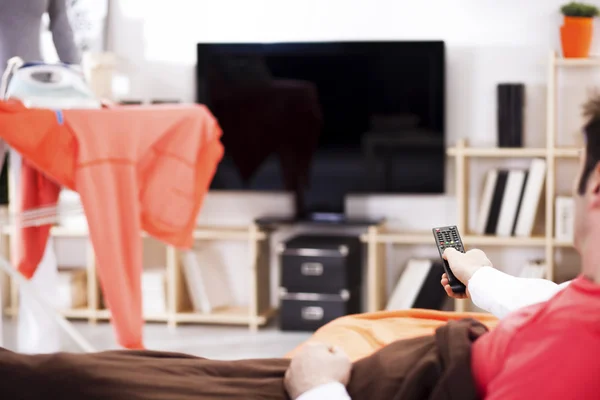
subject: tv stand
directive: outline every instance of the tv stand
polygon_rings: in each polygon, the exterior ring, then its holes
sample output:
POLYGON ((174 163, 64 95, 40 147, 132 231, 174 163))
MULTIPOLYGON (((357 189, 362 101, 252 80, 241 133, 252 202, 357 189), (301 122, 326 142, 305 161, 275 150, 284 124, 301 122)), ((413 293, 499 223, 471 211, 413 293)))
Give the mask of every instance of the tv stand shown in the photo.
POLYGON ((300 216, 290 217, 268 216, 261 217, 256 219, 255 222, 259 227, 268 227, 292 225, 302 225, 306 226, 317 225, 330 225, 350 227, 367 227, 381 224, 385 222, 385 218, 354 218, 348 217, 344 214, 340 213, 311 213, 300 216))
MULTIPOLYGON (((294 208, 295 212, 293 216, 286 217, 274 216, 265 216, 255 219, 255 224, 262 228, 268 228, 275 229, 279 226, 300 225, 327 225, 365 227, 380 225, 386 220, 383 218, 349 218, 344 212, 326 211, 322 208, 320 212, 318 207, 307 208, 305 202, 304 193, 301 186, 298 182, 294 185, 293 196, 294 208)), ((340 205, 340 209, 344 206, 340 205)))
MULTIPOLYGON (((333 233, 332 230, 349 231, 361 237, 361 242, 365 244, 366 256, 366 264, 365 273, 367 284, 365 311, 370 312, 380 311, 385 307, 386 297, 386 283, 385 268, 382 268, 385 258, 385 247, 383 243, 377 240, 383 231, 385 224, 385 218, 354 218, 335 213, 322 215, 316 215, 314 213, 299 217, 264 216, 255 220, 255 225, 258 230, 272 232, 285 227, 295 227, 314 228, 321 235, 329 235, 336 236, 340 233, 333 233), (361 234, 356 233, 356 228, 361 228, 367 231, 361 234), (325 227, 335 229, 318 230, 325 227)), ((277 246, 276 242, 271 244, 277 246)))
POLYGON ((308 219, 312 221, 319 222, 342 223, 348 219, 343 213, 323 212, 313 212, 308 215, 308 219))

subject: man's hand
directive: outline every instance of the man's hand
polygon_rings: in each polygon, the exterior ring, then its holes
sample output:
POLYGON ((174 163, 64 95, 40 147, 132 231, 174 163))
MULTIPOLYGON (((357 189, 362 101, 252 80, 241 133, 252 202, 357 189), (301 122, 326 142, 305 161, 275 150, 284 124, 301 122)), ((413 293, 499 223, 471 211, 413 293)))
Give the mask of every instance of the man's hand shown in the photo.
POLYGON ((468 282, 475 272, 482 267, 487 266, 492 267, 493 265, 484 252, 478 249, 469 250, 465 253, 462 253, 453 248, 446 248, 442 257, 448 261, 450 268, 457 279, 467 286, 466 294, 455 294, 452 290, 449 284, 447 275, 444 273, 442 276, 441 283, 448 295, 454 298, 465 298, 469 296, 468 291, 468 282))
POLYGON ((289 367, 286 372, 284 381, 285 387, 291 399, 295 399, 304 393, 318 386, 332 382, 339 382, 346 386, 350 378, 352 364, 347 355, 337 348, 328 346, 320 343, 307 343, 292 359, 289 367))

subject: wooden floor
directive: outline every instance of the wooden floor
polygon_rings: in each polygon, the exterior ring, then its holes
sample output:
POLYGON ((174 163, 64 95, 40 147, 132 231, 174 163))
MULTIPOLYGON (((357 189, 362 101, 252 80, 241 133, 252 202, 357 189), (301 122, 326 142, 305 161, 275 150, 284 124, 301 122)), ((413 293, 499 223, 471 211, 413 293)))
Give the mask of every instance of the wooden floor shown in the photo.
MULTIPOLYGON (((198 325, 185 325, 172 329, 168 328, 164 323, 147 324, 145 328, 145 336, 146 346, 150 349, 185 353, 208 358, 229 360, 235 359, 281 357, 308 338, 310 333, 282 332, 278 330, 275 322, 271 324, 255 333, 251 333, 247 327, 198 325)), ((75 326, 97 350, 107 350, 119 348, 116 344, 111 326, 106 323, 99 323, 95 326, 91 325, 86 322, 74 322, 75 326)), ((10 350, 16 350, 16 322, 10 318, 5 318, 4 323, 4 347, 10 350)), ((64 351, 78 351, 74 344, 70 343, 69 339, 64 339, 64 351)))

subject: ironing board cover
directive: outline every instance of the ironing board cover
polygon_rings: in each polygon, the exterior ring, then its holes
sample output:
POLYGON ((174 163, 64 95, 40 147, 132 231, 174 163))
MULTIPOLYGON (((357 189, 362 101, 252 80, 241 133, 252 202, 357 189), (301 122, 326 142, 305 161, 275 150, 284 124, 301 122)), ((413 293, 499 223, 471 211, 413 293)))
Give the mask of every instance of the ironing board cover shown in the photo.
MULTIPOLYGON (((95 250, 100 281, 112 318, 119 343, 126 348, 144 348, 142 334, 143 325, 141 287, 142 257, 142 230, 162 241, 181 248, 191 248, 197 216, 224 150, 220 140, 222 133, 216 120, 206 107, 199 105, 169 105, 66 110, 57 112, 45 109, 28 109, 18 101, 0 102, 0 136, 28 162, 44 174, 22 174, 22 197, 26 207, 33 208, 58 199, 58 192, 51 181, 78 192, 88 221, 90 238, 95 250)), ((47 227, 23 228, 18 233, 20 246, 18 270, 27 277, 33 276, 43 254, 49 231, 47 227)))

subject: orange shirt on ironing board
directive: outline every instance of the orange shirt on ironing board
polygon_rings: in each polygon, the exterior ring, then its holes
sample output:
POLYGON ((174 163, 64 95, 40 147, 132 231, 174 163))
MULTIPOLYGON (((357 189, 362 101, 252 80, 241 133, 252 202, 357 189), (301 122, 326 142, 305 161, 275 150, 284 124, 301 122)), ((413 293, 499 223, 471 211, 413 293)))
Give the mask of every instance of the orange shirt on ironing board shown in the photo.
MULTIPOLYGON (((181 106, 123 107, 93 110, 67 110, 57 113, 51 110, 27 109, 19 102, 0 102, 0 136, 29 163, 54 181, 79 193, 88 222, 90 238, 95 250, 99 277, 117 334, 119 343, 126 348, 143 348, 142 329, 143 325, 141 296, 142 246, 141 230, 176 247, 189 248, 192 244, 196 218, 222 155, 221 130, 216 120, 204 106, 195 105, 181 106)), ((43 254, 47 238, 47 229, 25 228, 21 230, 22 249, 28 249, 20 257, 19 270, 26 276, 32 276, 43 254)), ((27 207, 34 208, 50 201, 48 197, 59 196, 53 185, 39 185, 40 177, 30 178, 22 178, 23 187, 22 198, 44 186, 50 192, 45 196, 28 196, 27 207)))
POLYGON ((600 286, 581 276, 548 301, 521 309, 510 314, 499 323, 497 327, 474 342, 472 350, 472 371, 482 399, 491 400, 540 399, 594 399, 600 397, 600 286))

